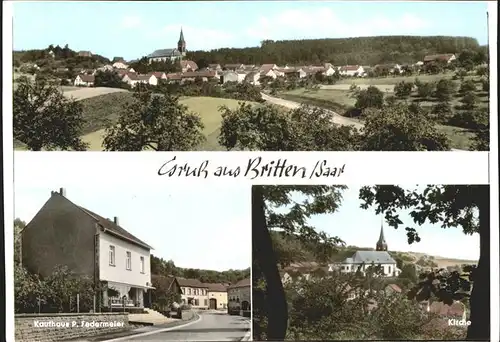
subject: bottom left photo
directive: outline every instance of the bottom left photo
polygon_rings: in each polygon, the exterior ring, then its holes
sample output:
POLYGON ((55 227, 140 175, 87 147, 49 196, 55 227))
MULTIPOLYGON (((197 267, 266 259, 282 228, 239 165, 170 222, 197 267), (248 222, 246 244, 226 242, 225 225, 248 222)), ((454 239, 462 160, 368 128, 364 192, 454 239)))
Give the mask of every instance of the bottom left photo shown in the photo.
POLYGON ((14 269, 15 341, 234 341, 250 339, 251 319, 251 226, 249 198, 250 187, 201 186, 140 184, 123 186, 101 183, 94 186, 81 180, 32 184, 20 175, 15 183, 14 246, 14 269))

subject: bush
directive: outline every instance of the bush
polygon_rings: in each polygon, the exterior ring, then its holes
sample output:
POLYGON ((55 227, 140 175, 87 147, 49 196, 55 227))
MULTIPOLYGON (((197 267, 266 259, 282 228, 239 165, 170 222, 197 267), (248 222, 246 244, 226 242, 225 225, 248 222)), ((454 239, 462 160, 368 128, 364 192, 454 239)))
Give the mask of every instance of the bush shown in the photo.
POLYGON ((394 90, 395 96, 399 98, 406 98, 410 96, 413 88, 413 83, 410 83, 402 81, 395 85, 394 90))
POLYGON ((370 85, 367 89, 359 91, 356 96, 356 102, 355 107, 362 110, 368 108, 382 108, 384 104, 384 95, 382 91, 378 88, 370 85))
POLYGON ((454 93, 455 91, 455 87, 454 83, 450 80, 446 79, 440 79, 437 83, 436 85, 435 96, 438 100, 443 101, 449 101, 454 93))
POLYGON ((431 96, 434 90, 435 85, 434 84, 429 82, 430 83, 422 82, 417 82, 419 83, 415 83, 417 87, 417 93, 420 98, 425 99, 431 96))

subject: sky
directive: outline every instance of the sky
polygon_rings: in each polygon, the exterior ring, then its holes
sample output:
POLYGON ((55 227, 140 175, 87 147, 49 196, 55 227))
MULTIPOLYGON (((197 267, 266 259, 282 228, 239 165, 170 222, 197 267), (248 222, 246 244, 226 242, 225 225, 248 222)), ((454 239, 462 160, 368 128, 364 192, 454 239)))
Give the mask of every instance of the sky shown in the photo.
MULTIPOLYGON (((397 212, 405 225, 397 229, 388 226, 382 219, 381 215, 376 215, 374 206, 368 209, 360 209, 359 190, 361 186, 350 186, 343 193, 342 203, 338 211, 332 214, 318 215, 312 217, 308 222, 314 227, 327 233, 331 236, 338 236, 348 245, 353 245, 359 247, 368 247, 375 248, 380 234, 381 223, 384 225, 384 235, 390 251, 414 252, 423 253, 435 256, 467 260, 479 260, 479 234, 465 235, 460 228, 451 228, 443 229, 439 225, 425 224, 421 226, 414 225, 408 211, 397 212), (405 227, 415 227, 421 239, 419 243, 408 244, 405 227)), ((406 189, 420 189, 415 185, 400 185, 406 189)))
POLYGON ((152 255, 173 261, 177 267, 207 269, 222 271, 230 269, 244 269, 251 266, 251 249, 250 191, 249 187, 234 185, 226 187, 222 185, 190 186, 185 183, 177 186, 172 183, 160 185, 152 183, 119 185, 115 183, 106 186, 105 182, 94 183, 90 180, 82 178, 61 183, 56 180, 46 182, 39 180, 30 181, 30 171, 25 168, 16 168, 15 197, 14 201, 15 211, 14 216, 29 222, 49 198, 51 191, 57 191, 63 186, 66 190, 66 197, 74 203, 107 218, 119 217, 120 226, 154 248, 152 255))
POLYGON ((239 48, 259 45, 262 40, 333 38, 386 35, 445 35, 474 37, 481 44, 487 44, 487 22, 486 18, 487 4, 483 2, 371 2, 286 1, 190 2, 100 2, 17 2, 13 4, 13 40, 14 50, 45 48, 51 44, 67 45, 74 50, 88 50, 109 58, 119 56, 129 60, 139 58, 156 50, 176 47, 182 26, 188 50, 206 50, 225 47, 239 48))

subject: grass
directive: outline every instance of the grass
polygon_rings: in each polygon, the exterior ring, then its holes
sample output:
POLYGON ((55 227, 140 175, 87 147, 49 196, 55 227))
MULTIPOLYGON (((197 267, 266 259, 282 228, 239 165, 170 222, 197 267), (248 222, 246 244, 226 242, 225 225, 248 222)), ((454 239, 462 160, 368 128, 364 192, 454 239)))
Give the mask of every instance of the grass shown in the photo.
MULTIPOLYGON (((365 84, 368 85, 394 85, 402 81, 409 82, 413 82, 417 78, 423 82, 434 82, 444 78, 447 79, 452 79, 456 72, 449 72, 445 73, 437 74, 433 75, 425 74, 421 75, 405 76, 390 76, 386 77, 366 78, 347 78, 343 79, 335 84, 351 84, 353 83, 359 85, 365 84)), ((468 76, 465 78, 469 78, 473 76, 468 76)))
MULTIPOLYGON (((287 100, 323 107, 337 112, 342 115, 349 107, 354 106, 356 100, 351 97, 348 89, 325 89, 313 90, 300 88, 284 92, 278 96, 287 100)), ((474 134, 467 129, 444 125, 437 125, 438 129, 447 135, 451 142, 451 147, 457 149, 469 150, 474 134)), ((357 79, 343 80, 338 83, 345 85, 348 80, 351 84, 355 83, 359 86, 365 86, 369 85, 379 87, 387 95, 393 95, 393 93, 386 91, 387 85, 396 83, 402 81, 413 82, 416 77, 389 77, 391 78, 361 79, 357 79)), ((436 81, 443 78, 451 78, 453 73, 442 75, 424 75, 417 77, 423 82, 427 82, 436 81)), ((483 92, 477 92, 481 106, 487 107, 489 101, 488 94, 483 92)), ((455 96, 450 102, 453 107, 460 106, 460 96, 455 96)), ((420 101, 420 105, 427 107, 433 106, 436 102, 434 101, 420 101)), ((418 101, 418 97, 414 96, 408 101, 418 101)), ((460 83, 461 82, 457 81, 457 90, 460 83)), ((344 85, 338 88, 346 88, 344 85)))
MULTIPOLYGON (((89 144, 88 151, 102 151, 102 142, 105 129, 108 123, 115 123, 121 113, 123 113, 125 104, 133 100, 132 93, 124 92, 117 92, 98 96, 81 100, 84 108, 84 115, 86 122, 83 131, 82 139, 89 144)), ((188 107, 190 111, 197 113, 200 115, 205 126, 203 132, 206 137, 206 141, 197 149, 201 151, 221 151, 225 149, 217 143, 220 130, 221 120, 221 115, 219 111, 219 106, 224 105, 232 109, 238 108, 238 101, 230 99, 206 97, 187 97, 180 99, 180 102, 188 107)), ((14 146, 16 150, 25 150, 26 148, 21 142, 15 141, 14 146)))

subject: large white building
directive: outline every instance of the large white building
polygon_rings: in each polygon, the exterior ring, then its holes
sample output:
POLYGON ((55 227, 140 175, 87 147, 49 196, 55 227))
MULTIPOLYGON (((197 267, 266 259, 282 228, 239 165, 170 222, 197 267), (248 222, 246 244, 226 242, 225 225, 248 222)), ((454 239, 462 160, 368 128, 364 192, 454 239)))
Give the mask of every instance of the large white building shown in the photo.
POLYGON ((103 217, 70 201, 67 196, 65 191, 62 187, 59 191, 51 192, 49 199, 22 231, 22 264, 31 272, 45 277, 51 275, 56 266, 66 266, 75 276, 91 278, 94 285, 103 288, 102 295, 97 298, 103 307, 114 308, 112 307, 143 308, 145 304, 145 296, 149 289, 153 289, 151 282, 150 255, 151 247, 121 227, 117 217, 112 220, 103 217))

